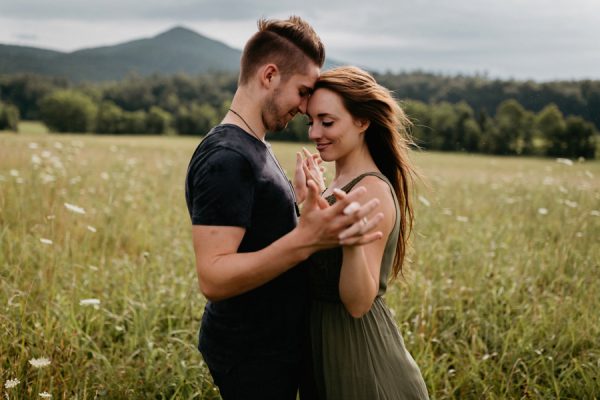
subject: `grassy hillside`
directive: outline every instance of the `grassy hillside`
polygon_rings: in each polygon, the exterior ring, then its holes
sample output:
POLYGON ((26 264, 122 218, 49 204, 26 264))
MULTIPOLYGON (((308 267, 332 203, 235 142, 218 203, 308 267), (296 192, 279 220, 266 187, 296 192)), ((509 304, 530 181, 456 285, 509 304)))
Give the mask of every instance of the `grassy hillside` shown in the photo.
MULTIPOLYGON (((34 398, 45 390, 57 398, 145 398, 218 399, 197 349, 197 331, 204 301, 197 288, 183 184, 187 163, 199 139, 191 138, 25 134, 0 133, 0 332, 0 384, 15 378, 21 382, 13 388, 0 387, 12 399, 34 398), (36 369, 29 361, 47 357, 50 364, 36 369)), ((433 399, 561 398, 594 398, 600 395, 600 297, 597 289, 600 278, 600 162, 567 164, 553 160, 420 153, 414 157, 425 178, 418 192, 413 251, 406 278, 391 285, 387 297, 407 346, 421 368, 433 399)), ((274 149, 290 173, 296 145, 275 142, 274 149)))

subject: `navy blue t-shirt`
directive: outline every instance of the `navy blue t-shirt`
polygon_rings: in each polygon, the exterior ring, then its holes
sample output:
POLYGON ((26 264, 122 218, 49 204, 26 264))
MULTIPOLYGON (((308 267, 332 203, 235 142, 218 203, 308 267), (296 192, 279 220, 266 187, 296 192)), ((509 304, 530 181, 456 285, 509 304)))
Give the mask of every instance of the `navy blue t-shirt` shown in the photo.
MULTIPOLYGON (((253 252, 264 248, 294 229, 297 223, 297 217, 293 190, 288 180, 280 169, 267 144, 250 135, 236 125, 222 124, 213 128, 196 149, 189 164, 186 182, 186 200, 193 225, 236 226, 245 228, 245 232, 237 253, 253 252)), ((300 362, 301 342, 306 331, 305 318, 307 307, 307 270, 300 264, 260 287, 235 297, 215 302, 208 301, 203 315, 200 335, 199 348, 210 368, 227 370, 243 359, 261 357, 300 362)))

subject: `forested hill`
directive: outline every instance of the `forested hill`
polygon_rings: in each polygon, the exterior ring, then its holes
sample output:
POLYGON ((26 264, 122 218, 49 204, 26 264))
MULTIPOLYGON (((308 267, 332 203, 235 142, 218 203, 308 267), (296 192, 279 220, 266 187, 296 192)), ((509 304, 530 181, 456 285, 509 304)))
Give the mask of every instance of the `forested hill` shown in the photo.
POLYGON ((237 71, 241 52, 222 43, 203 36, 191 30, 181 27, 176 27, 154 37, 136 40, 116 45, 86 49, 68 53, 35 48, 7 45, 0 45, 0 74, 31 73, 65 78, 72 81, 96 81, 119 80, 134 72, 142 75, 183 73, 192 75, 214 71, 237 71))
MULTIPOLYGON (((84 49, 69 53, 31 47, 0 44, 0 75, 8 75, 28 73, 60 78, 75 82, 89 81, 96 82, 120 80, 133 73, 143 76, 158 74, 166 75, 181 74, 194 75, 215 72, 227 72, 238 73, 241 51, 230 47, 223 43, 206 37, 184 27, 176 27, 154 37, 135 40, 116 45, 84 49)), ((327 59, 324 68, 342 64, 340 62, 327 59)))

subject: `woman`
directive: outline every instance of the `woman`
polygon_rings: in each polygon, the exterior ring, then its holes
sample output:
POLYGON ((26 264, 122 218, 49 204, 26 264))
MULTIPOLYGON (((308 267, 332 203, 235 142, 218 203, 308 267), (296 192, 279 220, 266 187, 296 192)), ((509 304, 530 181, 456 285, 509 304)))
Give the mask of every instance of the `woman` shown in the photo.
MULTIPOLYGON (((311 335, 313 364, 318 394, 322 400, 377 399, 428 399, 427 390, 418 367, 406 349, 394 320, 382 297, 386 290, 388 279, 401 273, 414 212, 410 201, 410 182, 414 173, 408 155, 410 141, 407 131, 408 119, 387 90, 381 86, 366 72, 356 67, 341 67, 322 73, 308 104, 309 134, 323 160, 335 162, 335 177, 323 195, 331 205, 343 195, 337 189, 347 193, 359 185, 365 187, 370 195, 380 200, 378 208, 364 220, 365 227, 381 219, 378 227, 383 235, 381 239, 365 245, 342 240, 340 247, 316 253, 311 257, 311 335)), ((300 201, 304 195, 304 187, 308 179, 321 181, 318 157, 310 156, 306 160, 298 159, 295 181, 300 201)))

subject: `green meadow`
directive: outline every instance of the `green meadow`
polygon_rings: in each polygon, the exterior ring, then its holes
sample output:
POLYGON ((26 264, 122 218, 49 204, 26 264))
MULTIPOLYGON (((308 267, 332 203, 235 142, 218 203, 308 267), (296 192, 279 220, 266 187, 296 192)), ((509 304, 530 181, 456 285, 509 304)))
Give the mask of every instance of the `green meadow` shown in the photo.
MULTIPOLYGON (((34 399, 47 394, 56 399, 219 399, 196 346, 204 300, 198 289, 184 191, 186 166, 199 138, 179 137, 54 135, 31 123, 18 134, 0 132, 0 396, 9 399, 34 399)), ((591 399, 600 397, 600 161, 497 157, 442 153, 419 153, 412 156, 422 175, 415 198, 416 218, 409 264, 403 277, 392 284, 386 296, 408 348, 421 368, 432 399, 591 399)), ((290 174, 298 145, 274 142, 273 148, 290 174)))

